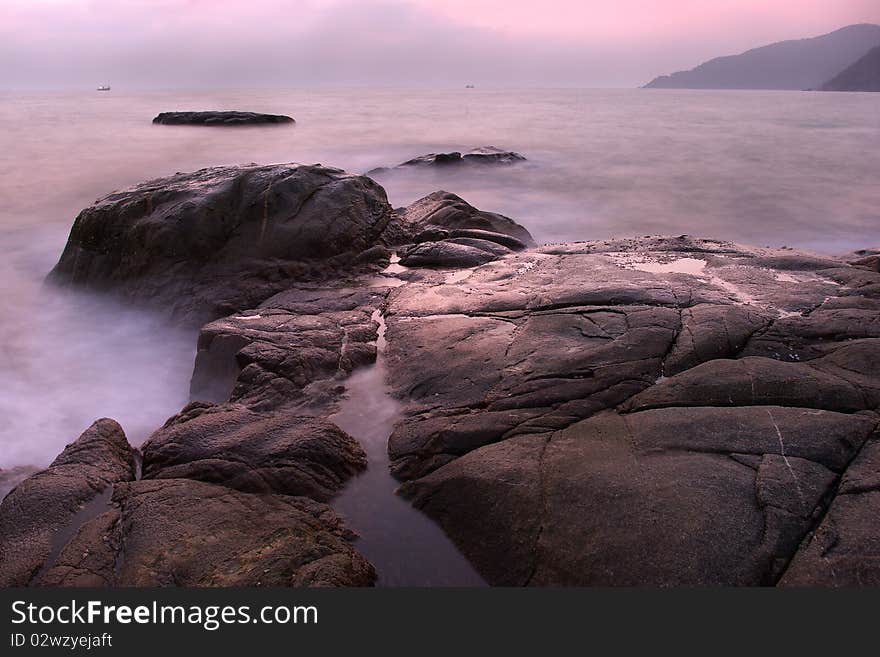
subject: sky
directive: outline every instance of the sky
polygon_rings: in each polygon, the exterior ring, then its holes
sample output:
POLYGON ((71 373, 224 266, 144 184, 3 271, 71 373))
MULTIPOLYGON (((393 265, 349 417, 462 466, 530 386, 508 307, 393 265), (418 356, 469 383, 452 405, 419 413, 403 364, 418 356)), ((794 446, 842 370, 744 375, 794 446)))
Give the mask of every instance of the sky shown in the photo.
POLYGON ((707 59, 786 39, 814 36, 857 22, 880 23, 880 0, 138 0, 0 0, 0 89, 77 89, 111 81, 115 88, 306 87, 384 86, 457 87, 469 82, 484 87, 634 87, 656 76, 692 67, 707 59))

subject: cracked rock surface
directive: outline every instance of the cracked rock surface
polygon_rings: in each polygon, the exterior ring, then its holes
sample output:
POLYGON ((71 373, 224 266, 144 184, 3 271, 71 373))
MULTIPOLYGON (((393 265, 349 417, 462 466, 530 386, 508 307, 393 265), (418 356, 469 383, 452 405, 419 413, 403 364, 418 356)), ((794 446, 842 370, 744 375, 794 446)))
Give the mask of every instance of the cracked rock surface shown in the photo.
POLYGON ((834 260, 685 237, 548 245, 478 267, 464 279, 424 278, 392 291, 388 302, 388 359, 391 383, 408 405, 388 444, 394 472, 413 503, 439 522, 490 583, 505 585, 849 585, 877 582, 880 527, 866 518, 876 510, 878 417, 880 397, 880 328, 877 323, 878 275, 834 260), (427 364, 444 362, 441 371, 427 364))

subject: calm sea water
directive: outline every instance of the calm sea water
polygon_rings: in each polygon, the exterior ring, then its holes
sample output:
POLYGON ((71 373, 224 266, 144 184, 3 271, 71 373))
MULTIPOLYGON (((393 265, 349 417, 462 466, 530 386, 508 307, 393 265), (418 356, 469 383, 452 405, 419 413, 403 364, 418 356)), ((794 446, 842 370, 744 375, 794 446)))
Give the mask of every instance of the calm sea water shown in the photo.
POLYGON ((98 416, 117 417, 136 444, 185 402, 194 348, 194 335, 162 327, 149 316, 83 296, 61 295, 40 285, 62 249, 71 222, 80 209, 110 191, 144 179, 216 164, 244 162, 319 162, 361 172, 428 152, 492 145, 520 151, 530 159, 525 165, 479 172, 417 171, 380 176, 394 205, 402 205, 439 188, 458 193, 479 207, 500 212, 522 221, 540 241, 561 241, 659 233, 682 233, 837 253, 880 244, 880 94, 830 94, 790 92, 616 91, 495 91, 465 89, 446 91, 112 92, 0 94, 0 122, 4 133, 0 150, 0 289, 4 303, 0 317, 0 347, 5 373, 0 382, 0 468, 27 463, 44 465, 98 416), (152 116, 163 110, 224 108, 285 113, 297 118, 297 126, 225 130, 151 125, 152 116))

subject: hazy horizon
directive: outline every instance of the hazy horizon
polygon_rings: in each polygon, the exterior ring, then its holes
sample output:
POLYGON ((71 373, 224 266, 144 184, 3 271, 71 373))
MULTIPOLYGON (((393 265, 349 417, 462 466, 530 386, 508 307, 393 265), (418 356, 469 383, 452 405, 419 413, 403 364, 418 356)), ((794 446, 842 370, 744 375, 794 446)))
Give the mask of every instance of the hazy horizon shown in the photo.
POLYGON ((832 4, 819 0, 729 0, 709 4, 693 0, 676 0, 664 3, 635 0, 588 2, 546 0, 538 6, 491 0, 301 0, 252 0, 247 3, 219 0, 5 0, 0 29, 0 90, 88 90, 103 82, 130 89, 311 87, 457 87, 469 83, 484 87, 636 87, 657 76, 688 68, 717 56, 732 54, 777 41, 818 36, 855 23, 880 23, 880 1, 848 0, 832 4))

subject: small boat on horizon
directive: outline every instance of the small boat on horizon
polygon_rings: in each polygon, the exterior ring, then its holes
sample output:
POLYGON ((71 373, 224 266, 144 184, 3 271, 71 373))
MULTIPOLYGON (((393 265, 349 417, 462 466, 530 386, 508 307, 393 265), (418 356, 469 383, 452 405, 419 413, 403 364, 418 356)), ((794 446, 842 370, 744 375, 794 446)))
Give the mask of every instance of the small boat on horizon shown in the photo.
POLYGON ((99 91, 110 91, 111 89, 110 85, 109 84, 105 84, 97 87, 98 92, 99 91))

